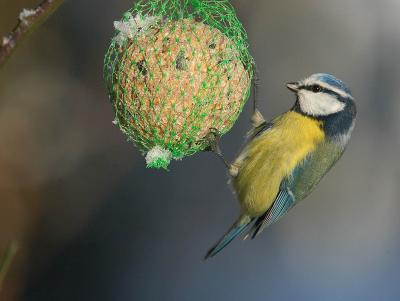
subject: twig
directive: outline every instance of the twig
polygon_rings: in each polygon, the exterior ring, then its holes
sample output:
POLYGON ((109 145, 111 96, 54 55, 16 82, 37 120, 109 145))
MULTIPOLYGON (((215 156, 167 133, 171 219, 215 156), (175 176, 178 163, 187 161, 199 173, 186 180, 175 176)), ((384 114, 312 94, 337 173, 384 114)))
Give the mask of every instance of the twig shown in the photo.
POLYGON ((0 259, 0 289, 1 291, 2 284, 13 259, 17 251, 17 245, 15 241, 12 241, 8 246, 4 254, 0 259))
POLYGON ((14 51, 21 40, 36 28, 40 26, 63 2, 65 0, 43 0, 36 9, 29 10, 25 9, 22 10, 19 16, 17 24, 11 32, 0 40, 0 67, 4 64, 14 51))

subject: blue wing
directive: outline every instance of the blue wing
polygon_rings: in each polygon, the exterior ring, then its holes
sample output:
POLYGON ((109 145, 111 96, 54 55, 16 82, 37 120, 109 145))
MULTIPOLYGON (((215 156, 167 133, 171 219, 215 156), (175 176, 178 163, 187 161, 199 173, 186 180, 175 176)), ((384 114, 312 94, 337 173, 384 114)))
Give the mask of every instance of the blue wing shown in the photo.
POLYGON ((251 129, 247 134, 247 138, 250 142, 253 138, 255 138, 259 136, 265 132, 272 128, 273 124, 272 122, 266 122, 264 121, 259 125, 251 129))
POLYGON ((295 203, 295 199, 293 194, 289 187, 285 187, 280 190, 273 204, 269 210, 256 220, 256 221, 246 236, 247 238, 250 234, 252 239, 259 235, 262 231, 264 229, 279 220, 289 209, 293 207, 295 203))

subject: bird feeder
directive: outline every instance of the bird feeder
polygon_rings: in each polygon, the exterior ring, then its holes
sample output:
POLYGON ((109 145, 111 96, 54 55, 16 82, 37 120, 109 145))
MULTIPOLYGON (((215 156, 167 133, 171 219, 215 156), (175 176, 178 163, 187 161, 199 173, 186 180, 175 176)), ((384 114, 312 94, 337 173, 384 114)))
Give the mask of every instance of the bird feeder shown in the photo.
POLYGON ((147 167, 167 168, 171 159, 180 159, 206 149, 210 143, 208 136, 211 131, 216 131, 222 135, 231 129, 248 98, 253 74, 253 61, 248 51, 247 36, 229 1, 221 0, 150 0, 138 2, 126 13, 120 21, 114 22, 115 34, 105 57, 104 68, 104 75, 110 99, 113 105, 115 116, 114 122, 146 156, 147 167))

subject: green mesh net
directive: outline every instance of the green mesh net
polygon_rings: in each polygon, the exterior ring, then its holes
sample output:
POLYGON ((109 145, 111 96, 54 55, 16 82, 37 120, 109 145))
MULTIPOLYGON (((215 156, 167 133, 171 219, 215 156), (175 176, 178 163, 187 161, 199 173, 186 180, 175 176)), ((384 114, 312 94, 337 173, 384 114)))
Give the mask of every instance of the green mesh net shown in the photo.
POLYGON ((114 107, 115 117, 114 123, 129 137, 146 156, 147 166, 157 168, 167 168, 171 159, 179 159, 205 149, 209 146, 210 141, 207 137, 211 130, 222 135, 229 131, 236 120, 249 96, 253 72, 253 60, 248 50, 247 35, 236 15, 234 9, 227 0, 150 0, 138 2, 126 13, 120 21, 114 22, 115 35, 105 56, 104 75, 110 99, 114 107))

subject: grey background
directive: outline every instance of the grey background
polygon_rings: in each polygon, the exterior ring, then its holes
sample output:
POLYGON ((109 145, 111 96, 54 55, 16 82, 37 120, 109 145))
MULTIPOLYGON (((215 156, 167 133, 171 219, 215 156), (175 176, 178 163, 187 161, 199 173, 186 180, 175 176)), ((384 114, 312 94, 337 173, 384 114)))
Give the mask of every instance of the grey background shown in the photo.
MULTIPOLYGON (((202 258, 206 251, 236 218, 239 208, 229 188, 225 168, 212 154, 203 153, 172 164, 170 172, 147 170, 139 153, 111 123, 113 116, 102 80, 102 60, 113 31, 112 24, 133 2, 124 0, 103 0, 75 1, 70 0, 42 27, 25 42, 0 74, 0 241, 3 246, 11 239, 19 240, 20 252, 11 272, 4 300, 347 300, 400 300, 400 250, 400 166, 399 161, 400 131, 400 59, 400 2, 395 0, 319 1, 315 0, 281 1, 242 0, 232 1, 249 35, 251 50, 260 71, 260 107, 264 115, 270 118, 288 109, 294 103, 294 97, 284 86, 285 82, 300 79, 317 72, 332 73, 350 85, 358 106, 358 121, 347 151, 342 159, 320 184, 312 195, 254 241, 236 241, 214 259, 204 262, 202 258)), ((233 159, 249 127, 250 101, 232 131, 222 139, 222 148, 228 158, 233 159)), ((10 30, 20 9, 36 5, 38 1, 0 0, 0 36, 10 30)))

